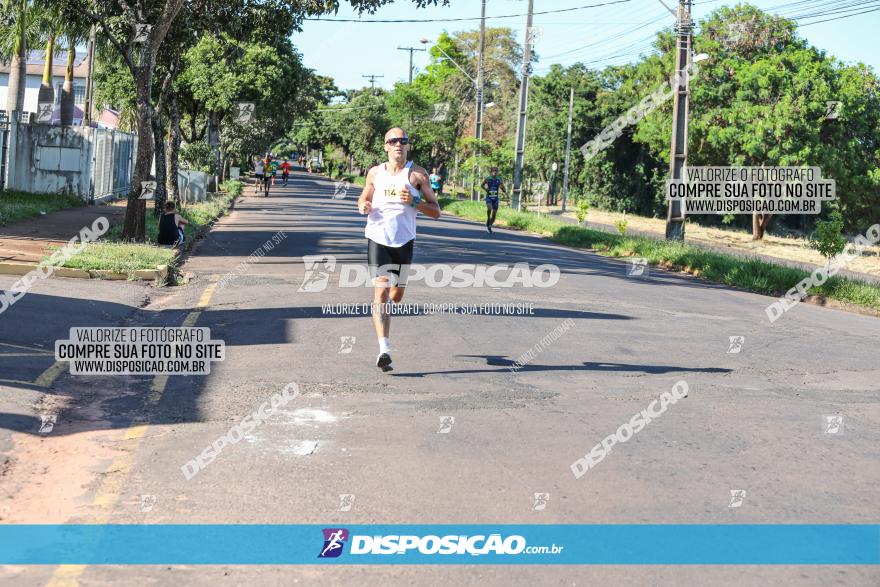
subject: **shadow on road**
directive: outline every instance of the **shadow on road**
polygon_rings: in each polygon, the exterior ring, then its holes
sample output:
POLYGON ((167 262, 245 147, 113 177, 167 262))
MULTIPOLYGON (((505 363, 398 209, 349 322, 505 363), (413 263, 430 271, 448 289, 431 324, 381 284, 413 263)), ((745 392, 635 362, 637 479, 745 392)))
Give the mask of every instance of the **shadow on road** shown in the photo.
POLYGON ((498 369, 455 369, 414 373, 391 373, 396 377, 422 377, 431 375, 475 374, 484 373, 501 373, 513 371, 520 372, 552 372, 575 371, 617 372, 639 372, 647 374, 664 374, 678 372, 703 373, 729 373, 732 369, 720 368, 698 368, 658 365, 635 365, 637 364, 584 362, 580 364, 564 365, 546 365, 531 363, 518 367, 514 359, 499 355, 456 355, 465 358, 480 358, 485 360, 487 366, 502 367, 498 369))

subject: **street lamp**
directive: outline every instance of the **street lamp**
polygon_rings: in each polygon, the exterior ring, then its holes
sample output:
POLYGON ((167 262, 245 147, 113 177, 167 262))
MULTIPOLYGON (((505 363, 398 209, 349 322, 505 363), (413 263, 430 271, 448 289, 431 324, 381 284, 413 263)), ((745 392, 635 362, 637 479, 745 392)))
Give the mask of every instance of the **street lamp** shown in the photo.
MULTIPOLYGON (((440 45, 433 45, 451 62, 476 86, 478 85, 477 81, 461 66, 450 56, 444 51, 440 45)), ((419 40, 421 44, 427 44, 431 42, 428 38, 423 38, 419 40)))
MULTIPOLYGON (((479 143, 482 139, 482 116, 484 108, 483 101, 483 83, 482 60, 482 48, 480 55, 480 64, 478 68, 477 79, 475 79, 442 48, 439 44, 433 45, 474 84, 476 97, 475 124, 475 137, 477 140, 478 175, 480 172, 480 167, 479 163, 480 155, 480 147, 479 143)), ((432 43, 428 38, 422 38, 419 43, 424 44, 432 43)), ((485 107, 490 107, 495 103, 491 103, 485 107)))

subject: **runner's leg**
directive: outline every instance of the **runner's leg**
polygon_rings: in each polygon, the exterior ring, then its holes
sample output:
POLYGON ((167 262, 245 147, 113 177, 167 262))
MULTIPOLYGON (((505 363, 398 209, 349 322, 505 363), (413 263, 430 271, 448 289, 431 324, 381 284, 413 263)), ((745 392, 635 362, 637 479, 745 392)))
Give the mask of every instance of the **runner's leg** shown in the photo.
POLYGON ((380 268, 389 266, 392 262, 388 248, 368 239, 368 262, 371 275, 374 281, 374 291, 372 311, 372 317, 379 346, 379 353, 375 364, 384 372, 392 370, 391 364, 390 333, 390 315, 388 306, 390 297, 389 277, 380 272, 380 268))

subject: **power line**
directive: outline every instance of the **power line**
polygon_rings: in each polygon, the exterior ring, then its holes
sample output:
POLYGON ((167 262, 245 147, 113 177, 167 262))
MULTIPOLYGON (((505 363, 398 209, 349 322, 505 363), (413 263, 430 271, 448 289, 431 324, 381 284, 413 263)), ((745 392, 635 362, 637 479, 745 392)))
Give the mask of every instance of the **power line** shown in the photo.
MULTIPOLYGON (((434 19, 349 19, 327 18, 316 17, 314 18, 305 18, 306 21, 341 22, 356 23, 418 23, 451 22, 479 21, 480 17, 434 19)), ((535 15, 556 14, 570 12, 599 7, 619 4, 631 2, 633 0, 614 0, 607 2, 577 7, 537 12, 532 13, 535 15)), ((528 15, 524 13, 485 17, 488 19, 500 19, 519 18, 528 15)))
POLYGON ((383 78, 385 76, 383 75, 367 74, 369 75, 362 75, 363 78, 365 78, 369 79, 371 87, 371 93, 375 93, 375 80, 379 78, 383 78))
POLYGON ((880 8, 873 8, 873 9, 860 12, 837 17, 820 20, 801 24, 799 22, 800 27, 808 26, 816 24, 849 18, 857 15, 875 12, 880 11, 880 8))

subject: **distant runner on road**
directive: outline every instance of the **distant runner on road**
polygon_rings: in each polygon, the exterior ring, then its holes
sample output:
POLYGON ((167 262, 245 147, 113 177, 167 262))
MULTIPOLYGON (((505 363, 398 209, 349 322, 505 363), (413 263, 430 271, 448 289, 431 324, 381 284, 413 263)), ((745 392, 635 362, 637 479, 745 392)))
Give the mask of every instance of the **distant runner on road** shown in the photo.
POLYGON ((402 300, 406 283, 406 273, 412 261, 414 241, 416 237, 416 218, 419 211, 436 220, 441 212, 425 169, 407 160, 410 141, 402 128, 392 128, 386 133, 384 148, 389 161, 369 169, 363 191, 358 200, 358 211, 367 216, 366 234, 368 249, 368 261, 374 280, 373 320, 379 344, 379 353, 376 364, 384 372, 391 371, 390 316, 385 307, 389 300, 398 303, 402 300), (394 274, 398 279, 396 285, 389 284, 388 274, 394 274))
POLYGON ((285 159, 280 167, 282 174, 282 179, 284 188, 287 186, 289 174, 291 166, 288 160, 285 159))
POLYGON ((481 186, 486 192, 486 204, 487 216, 486 227, 488 232, 492 234, 492 225, 494 224, 499 204, 499 190, 507 194, 503 181, 498 175, 498 168, 493 166, 490 170, 491 175, 485 178, 481 186))
POLYGON ((435 194, 439 194, 442 195, 442 176, 438 174, 438 169, 435 167, 429 177, 432 189, 434 190, 435 194))
POLYGON ((255 175, 256 179, 255 194, 263 188, 265 172, 265 165, 263 160, 257 160, 255 164, 255 175))
POLYGON ((268 197, 271 184, 274 176, 273 161, 270 155, 267 154, 263 160, 264 172, 264 178, 263 182, 264 196, 268 197))

